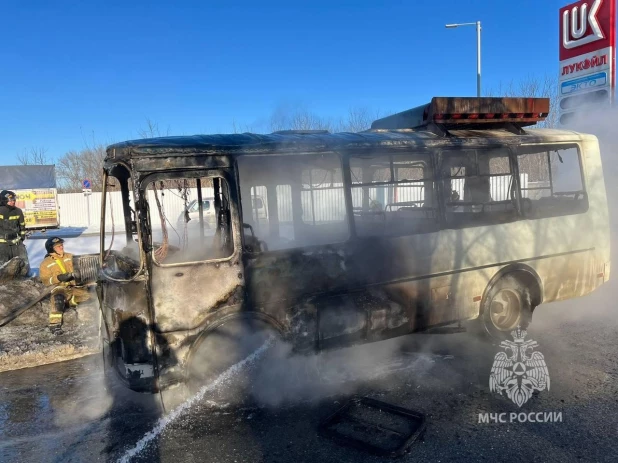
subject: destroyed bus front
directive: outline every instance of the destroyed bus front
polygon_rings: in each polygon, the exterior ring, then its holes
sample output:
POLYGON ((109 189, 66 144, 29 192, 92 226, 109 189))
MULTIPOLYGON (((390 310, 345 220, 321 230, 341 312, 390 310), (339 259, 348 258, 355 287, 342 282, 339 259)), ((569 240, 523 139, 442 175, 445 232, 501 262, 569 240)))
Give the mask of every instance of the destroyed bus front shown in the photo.
MULTIPOLYGON (((234 179, 227 167, 219 163, 208 169, 189 169, 178 173, 160 172, 148 162, 130 171, 123 162, 109 162, 106 168, 106 187, 102 209, 101 259, 103 280, 99 287, 104 319, 103 335, 107 360, 130 388, 137 390, 158 390, 157 379, 164 370, 169 381, 176 382, 183 372, 178 368, 177 355, 184 356, 198 328, 208 324, 209 313, 216 309, 238 306, 242 301, 243 267, 241 263, 240 234, 234 179), (176 206, 188 207, 193 197, 203 204, 202 198, 213 198, 214 220, 208 218, 200 207, 193 226, 181 230, 166 219, 182 213, 176 206), (121 203, 122 214, 115 210, 121 203)), ((206 164, 218 161, 211 158, 202 160, 206 164)))
POLYGON ((241 320, 249 329, 266 326, 303 352, 375 341, 466 321, 486 331, 494 340, 507 337, 514 326, 530 324, 534 309, 543 303, 586 295, 609 280, 609 228, 602 164, 596 137, 564 131, 528 128, 546 117, 549 102, 543 98, 435 98, 432 103, 374 122, 372 129, 359 134, 292 131, 279 133, 155 138, 110 146, 105 163, 106 189, 102 207, 101 261, 104 271, 99 290, 104 315, 103 339, 109 363, 131 389, 153 391, 188 382, 197 367, 205 369, 244 339, 247 332, 230 328, 241 320), (500 306, 500 296, 514 293, 513 304, 500 306), (226 340, 226 333, 246 333, 226 340))

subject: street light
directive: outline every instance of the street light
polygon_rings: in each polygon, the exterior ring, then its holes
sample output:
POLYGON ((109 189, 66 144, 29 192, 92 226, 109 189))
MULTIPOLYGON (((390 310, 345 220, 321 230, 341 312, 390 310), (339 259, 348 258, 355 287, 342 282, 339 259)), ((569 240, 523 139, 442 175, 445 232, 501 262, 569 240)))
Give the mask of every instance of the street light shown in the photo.
POLYGON ((481 21, 466 23, 452 24, 446 24, 445 27, 448 28, 456 28, 460 26, 464 26, 475 25, 477 32, 477 97, 481 97, 481 21))

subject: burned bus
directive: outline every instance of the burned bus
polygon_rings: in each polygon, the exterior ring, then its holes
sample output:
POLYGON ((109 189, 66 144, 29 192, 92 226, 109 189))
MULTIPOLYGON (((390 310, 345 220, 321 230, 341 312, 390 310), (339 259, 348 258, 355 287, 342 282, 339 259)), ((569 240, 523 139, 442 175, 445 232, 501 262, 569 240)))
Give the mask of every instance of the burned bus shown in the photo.
POLYGON ((329 133, 325 131, 283 131, 271 133, 168 137, 130 141, 109 146, 105 161, 101 232, 101 277, 98 285, 104 350, 108 365, 134 391, 157 392, 176 385, 199 384, 230 365, 223 355, 235 349, 236 345, 264 332, 273 332, 300 353, 380 340, 458 324, 486 333, 489 339, 508 338, 515 327, 528 325, 539 304, 584 296, 609 280, 610 272, 608 211, 599 144, 594 135, 530 127, 545 119, 550 108, 548 99, 518 98, 433 98, 431 103, 375 121, 370 129, 360 133, 329 133), (184 214, 197 204, 197 214, 184 214))

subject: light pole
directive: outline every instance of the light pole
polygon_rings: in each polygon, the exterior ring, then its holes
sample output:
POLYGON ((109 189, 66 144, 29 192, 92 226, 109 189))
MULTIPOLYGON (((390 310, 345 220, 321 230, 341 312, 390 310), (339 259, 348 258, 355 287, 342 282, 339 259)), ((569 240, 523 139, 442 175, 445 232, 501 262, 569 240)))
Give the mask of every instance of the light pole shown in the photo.
POLYGON ((456 28, 460 26, 464 26, 475 25, 477 32, 477 97, 481 97, 481 24, 480 20, 475 22, 454 24, 448 24, 444 26, 447 28, 456 28))

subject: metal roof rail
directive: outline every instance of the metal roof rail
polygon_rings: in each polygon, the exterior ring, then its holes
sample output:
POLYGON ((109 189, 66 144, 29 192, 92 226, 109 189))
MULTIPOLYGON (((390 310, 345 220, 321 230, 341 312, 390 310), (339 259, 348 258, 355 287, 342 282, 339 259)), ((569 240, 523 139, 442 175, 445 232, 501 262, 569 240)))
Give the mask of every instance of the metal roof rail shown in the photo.
POLYGON ((453 97, 434 97, 430 103, 376 120, 371 124, 371 129, 383 129, 394 130, 408 128, 428 130, 441 136, 449 136, 449 130, 466 129, 504 129, 520 135, 526 134, 521 127, 533 125, 545 119, 549 112, 549 98, 453 97))

